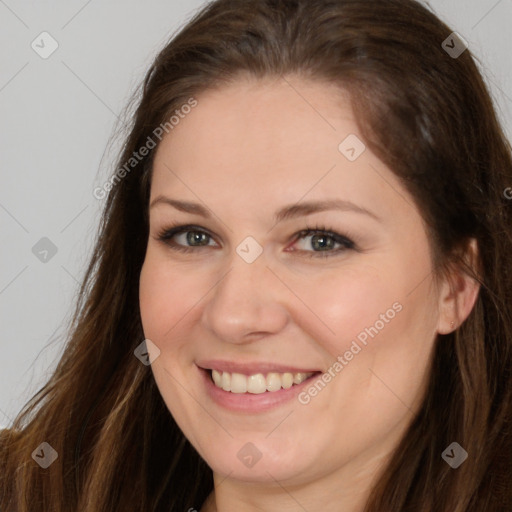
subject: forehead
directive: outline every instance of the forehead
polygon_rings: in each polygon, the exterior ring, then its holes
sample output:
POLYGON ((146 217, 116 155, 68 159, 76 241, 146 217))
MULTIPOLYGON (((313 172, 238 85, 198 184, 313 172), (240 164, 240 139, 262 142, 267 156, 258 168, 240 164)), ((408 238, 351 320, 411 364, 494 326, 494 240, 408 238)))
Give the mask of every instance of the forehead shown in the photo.
POLYGON ((340 144, 349 137, 361 136, 346 92, 331 84, 309 81, 296 77, 267 80, 243 79, 217 89, 206 91, 196 97, 197 104, 163 139, 158 148, 155 160, 151 197, 165 193, 175 193, 193 200, 210 198, 243 212, 249 208, 258 209, 296 202, 307 195, 308 200, 331 198, 342 198, 366 204, 379 203, 384 213, 397 214, 401 205, 397 201, 397 192, 401 187, 394 175, 366 148, 356 160, 350 161, 340 149, 340 144))
POLYGON ((188 164, 202 164, 209 157, 211 166, 236 162, 241 164, 240 171, 247 170, 255 171, 258 166, 273 167, 294 160, 317 158, 324 152, 323 161, 336 154, 340 135, 349 129, 355 129, 349 104, 344 99, 342 91, 333 86, 301 80, 295 78, 258 80, 245 78, 220 88, 207 91, 197 96, 197 106, 164 138, 159 153, 167 149, 174 154, 174 160, 177 164, 185 158, 188 164))

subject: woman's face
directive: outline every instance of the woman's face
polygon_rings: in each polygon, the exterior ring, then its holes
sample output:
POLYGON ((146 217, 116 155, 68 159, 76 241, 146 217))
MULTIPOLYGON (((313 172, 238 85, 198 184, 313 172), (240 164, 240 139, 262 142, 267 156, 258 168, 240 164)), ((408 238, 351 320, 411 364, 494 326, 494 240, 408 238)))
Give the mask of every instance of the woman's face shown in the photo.
POLYGON ((150 235, 140 279, 140 304, 144 334, 161 351, 151 366, 162 397, 183 432, 214 471, 238 480, 301 484, 351 469, 351 475, 362 475, 385 458, 412 419, 424 391, 435 335, 447 326, 442 325, 439 296, 434 286, 429 246, 422 219, 411 197, 390 170, 356 138, 359 132, 348 102, 336 87, 293 77, 276 81, 244 80, 201 94, 159 145, 155 158, 150 203, 150 235), (190 226, 162 241, 158 236, 174 225, 190 226))

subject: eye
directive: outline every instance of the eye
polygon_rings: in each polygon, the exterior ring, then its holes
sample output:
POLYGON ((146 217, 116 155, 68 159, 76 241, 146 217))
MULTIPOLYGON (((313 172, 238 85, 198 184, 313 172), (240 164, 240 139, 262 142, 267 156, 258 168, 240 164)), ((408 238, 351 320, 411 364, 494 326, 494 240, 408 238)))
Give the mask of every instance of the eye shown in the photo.
POLYGON ((355 245, 353 241, 346 236, 335 232, 323 226, 316 226, 313 228, 308 228, 298 233, 298 237, 297 240, 304 240, 311 237, 311 241, 305 245, 319 250, 309 251, 305 251, 301 250, 301 252, 310 252, 306 257, 327 257, 334 256, 351 249, 355 249, 355 245), (342 247, 333 250, 336 244, 342 247))
POLYGON ((186 252, 190 252, 196 248, 204 247, 208 246, 208 239, 211 239, 211 235, 197 226, 193 225, 175 225, 163 230, 157 235, 157 239, 169 245, 174 250, 186 252), (182 241, 178 243, 173 240, 178 237, 178 235, 182 237, 182 241), (191 244, 191 246, 182 245, 183 243, 191 244))
MULTIPOLYGON (((294 238, 295 242, 311 238, 310 244, 304 244, 313 248, 313 252, 303 248, 299 250, 294 249, 290 252, 310 253, 306 257, 330 257, 355 248, 354 242, 346 236, 335 232, 322 226, 316 226, 312 228, 308 227, 296 234, 294 238), (335 249, 336 244, 340 247, 335 249)), ((211 235, 206 231, 198 226, 192 225, 175 225, 164 229, 157 235, 157 239, 169 246, 174 250, 185 252, 192 252, 197 249, 212 246, 209 242, 213 240, 211 235), (181 241, 177 241, 180 236, 182 237, 181 241)))

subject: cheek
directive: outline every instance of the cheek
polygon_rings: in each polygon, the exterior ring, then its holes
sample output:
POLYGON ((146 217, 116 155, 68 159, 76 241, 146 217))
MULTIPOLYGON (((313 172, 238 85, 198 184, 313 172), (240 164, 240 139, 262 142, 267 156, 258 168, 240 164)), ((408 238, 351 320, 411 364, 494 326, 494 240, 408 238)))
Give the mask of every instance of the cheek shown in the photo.
POLYGON ((421 281, 420 275, 424 278, 426 266, 416 276, 401 271, 401 265, 382 267, 377 273, 368 269, 360 273, 346 274, 328 285, 329 294, 323 297, 317 292, 311 298, 323 314, 322 320, 336 333, 332 335, 325 329, 317 329, 318 339, 331 356, 327 371, 333 375, 331 391, 317 401, 329 409, 335 403, 344 405, 343 409, 353 411, 353 417, 349 419, 341 415, 339 421, 346 423, 348 429, 357 429, 362 417, 375 427, 372 436, 393 429, 407 411, 403 403, 411 407, 418 403, 435 339, 435 305, 429 290, 430 280, 421 281))
POLYGON ((356 268, 344 268, 318 276, 311 280, 302 278, 289 285, 302 302, 297 304, 294 314, 294 319, 303 331, 311 335, 316 342, 321 344, 331 358, 335 358, 349 350, 353 340, 359 339, 363 341, 369 337, 368 331, 373 332, 372 327, 377 323, 378 331, 388 326, 381 318, 383 314, 390 323, 396 317, 400 299, 399 287, 393 286, 392 282, 384 277, 388 274, 369 266, 360 266, 356 268))
MULTIPOLYGON (((140 274, 139 291, 140 312, 145 337, 155 343, 161 352, 159 358, 155 360, 151 367, 155 381, 162 397, 173 417, 184 432, 193 433, 194 417, 193 408, 190 407, 190 396, 185 392, 181 383, 186 382, 186 369, 190 364, 190 359, 187 355, 187 337, 181 334, 189 328, 186 322, 190 320, 186 315, 201 297, 200 290, 194 289, 189 275, 185 280, 183 272, 179 272, 156 254, 149 250, 140 274)), ((193 434, 191 439, 197 443, 193 434)))
MULTIPOLYGON (((308 333, 325 351, 328 364, 344 354, 351 361, 356 359, 367 369, 376 357, 388 360, 407 359, 418 356, 426 360, 435 335, 436 311, 432 296, 429 291, 430 280, 425 278, 430 268, 430 262, 424 251, 420 254, 403 248, 402 252, 393 253, 389 258, 380 258, 377 264, 358 265, 353 267, 347 266, 310 280, 302 277, 289 284, 301 301, 292 314, 302 331, 308 333), (402 269, 411 269, 407 273, 402 269)), ((360 372, 361 378, 368 378, 369 372, 360 372)))
POLYGON ((187 313, 201 297, 201 290, 194 285, 201 285, 197 278, 178 271, 170 265, 148 251, 148 253, 140 274, 139 295, 141 318, 145 336, 158 344, 163 342, 170 330, 180 323, 187 313))

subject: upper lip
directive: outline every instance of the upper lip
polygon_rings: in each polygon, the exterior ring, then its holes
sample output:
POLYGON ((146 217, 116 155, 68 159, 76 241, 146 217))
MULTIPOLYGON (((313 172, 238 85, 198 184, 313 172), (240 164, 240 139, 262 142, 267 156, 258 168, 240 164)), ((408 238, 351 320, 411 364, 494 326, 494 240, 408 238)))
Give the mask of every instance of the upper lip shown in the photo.
POLYGON ((308 368, 300 368, 288 365, 279 364, 272 362, 239 362, 224 360, 204 360, 196 363, 198 367, 207 370, 216 370, 220 372, 237 373, 247 375, 253 375, 259 373, 263 373, 264 374, 272 372, 279 373, 315 373, 321 370, 308 368))

